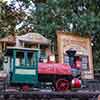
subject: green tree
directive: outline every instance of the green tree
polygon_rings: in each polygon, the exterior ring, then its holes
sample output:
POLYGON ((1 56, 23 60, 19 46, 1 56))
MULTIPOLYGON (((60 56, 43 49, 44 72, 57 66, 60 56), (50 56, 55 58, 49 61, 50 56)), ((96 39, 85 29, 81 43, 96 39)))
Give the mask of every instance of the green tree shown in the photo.
MULTIPOLYGON (((13 21, 11 20, 8 23, 8 20, 2 20, 2 23, 7 22, 6 26, 12 28, 13 28, 13 30, 18 32, 22 34, 27 32, 27 28, 30 27, 31 27, 33 31, 40 33, 51 40, 52 40, 52 44, 55 44, 56 46, 56 31, 59 30, 67 31, 78 32, 83 36, 88 34, 89 35, 95 38, 93 39, 94 45, 93 50, 95 66, 98 67, 100 62, 99 59, 100 58, 99 55, 100 51, 99 48, 99 44, 98 44, 100 40, 99 37, 100 18, 100 4, 99 0, 47 0, 47 2, 45 3, 41 3, 43 2, 37 3, 35 1, 35 6, 33 0, 13 0, 13 1, 10 6, 9 4, 8 6, 11 10, 13 6, 14 8, 14 13, 13 10, 9 11, 13 13, 10 15, 6 13, 1 13, 6 17, 5 19, 13 19, 13 21), (19 2, 20 6, 18 10, 17 10, 15 6, 16 2, 19 2), (16 25, 19 25, 20 27, 17 29, 15 29, 16 25), (28 15, 26 12, 27 8, 28 10, 28 15), (14 17, 12 16, 15 12, 15 16, 14 17), (16 14, 17 12, 18 16, 16 18, 16 14), (20 23, 21 24, 23 25, 20 26, 20 23), (31 7, 32 9, 29 8, 31 7), (24 11, 23 9, 24 7, 24 11), (10 27, 9 25, 10 23, 10 27), (14 18, 11 18, 12 17, 14 18)), ((1 32, 2 26, 4 25, 1 25, 0 30, 1 32)), ((10 10, 3 10, 7 12, 10 10)), ((10 29, 7 30, 10 31, 10 29)), ((4 31, 2 31, 2 32, 6 32, 4 31)), ((5 27, 4 29, 6 29, 5 27)), ((4 7, 4 4, 3 5, 4 7)))
POLYGON ((100 32, 99 34, 100 20, 100 4, 99 0, 48 0, 48 2, 44 4, 45 3, 41 3, 36 5, 37 9, 36 15, 37 17, 37 24, 35 28, 35 30, 46 36, 46 37, 51 39, 55 43, 56 38, 56 34, 55 34, 57 30, 70 31, 74 32, 78 32, 83 36, 88 34, 89 35, 93 37, 94 37, 93 44, 94 42, 93 53, 94 59, 94 63, 95 67, 99 67, 100 63, 100 55, 99 57, 100 52, 99 48, 99 44, 100 38, 99 40, 100 32))
POLYGON ((93 50, 94 58, 94 64, 95 68, 99 68, 100 70, 99 65, 100 67, 100 43, 99 45, 100 39, 100 33, 98 31, 95 35, 94 42, 93 50))
POLYGON ((21 3, 21 6, 19 1, 12 1, 12 3, 8 5, 7 2, 0 2, 0 37, 3 37, 10 34, 15 34, 16 30, 16 25, 22 22, 24 19, 26 15, 23 9, 21 8, 23 7, 21 3), (17 9, 15 5, 16 2, 19 3, 19 8, 17 9))

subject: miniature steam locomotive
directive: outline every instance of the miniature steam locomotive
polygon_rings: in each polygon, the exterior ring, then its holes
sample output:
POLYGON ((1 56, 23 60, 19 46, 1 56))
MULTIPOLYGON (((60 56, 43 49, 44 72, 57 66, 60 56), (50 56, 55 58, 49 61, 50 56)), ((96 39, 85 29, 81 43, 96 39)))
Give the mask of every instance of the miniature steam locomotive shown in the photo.
POLYGON ((53 56, 50 57, 49 61, 45 60, 43 62, 39 62, 39 49, 22 48, 12 47, 8 47, 6 51, 5 55, 7 59, 8 60, 4 63, 8 65, 7 67, 6 65, 6 70, 8 66, 8 70, 0 76, 2 78, 4 78, 4 80, 7 80, 7 86, 11 86, 22 87, 20 88, 24 90, 28 90, 31 88, 40 88, 38 89, 45 88, 51 88, 58 91, 64 91, 69 90, 72 88, 79 88, 81 87, 80 72, 80 60, 77 56, 75 61, 74 57, 75 59, 75 51, 70 51, 72 50, 67 51, 67 54, 70 56, 69 59, 70 66, 65 64, 56 63, 53 56))

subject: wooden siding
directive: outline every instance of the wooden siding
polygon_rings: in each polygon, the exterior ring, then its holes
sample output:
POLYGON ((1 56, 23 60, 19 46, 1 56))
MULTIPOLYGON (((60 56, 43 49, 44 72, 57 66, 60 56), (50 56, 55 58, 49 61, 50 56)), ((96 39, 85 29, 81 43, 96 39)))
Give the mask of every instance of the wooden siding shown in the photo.
POLYGON ((75 32, 73 36, 73 33, 69 32, 57 32, 57 44, 58 54, 58 58, 60 63, 64 63, 64 55, 65 51, 70 50, 68 49, 73 48, 78 52, 75 54, 80 55, 84 55, 88 56, 88 64, 89 64, 88 68, 89 66, 88 70, 82 71, 82 78, 85 79, 92 79, 94 78, 93 71, 93 64, 92 53, 91 40, 89 36, 85 37, 82 37, 78 35, 75 35, 75 32))

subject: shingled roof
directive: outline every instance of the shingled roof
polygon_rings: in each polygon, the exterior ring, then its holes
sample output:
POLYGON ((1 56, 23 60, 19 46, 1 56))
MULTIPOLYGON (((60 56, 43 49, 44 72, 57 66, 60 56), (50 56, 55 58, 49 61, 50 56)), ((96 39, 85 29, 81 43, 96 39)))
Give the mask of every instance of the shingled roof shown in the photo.
POLYGON ((44 44, 50 44, 50 40, 49 40, 40 34, 36 33, 27 33, 27 34, 19 36, 17 36, 18 40, 21 41, 29 43, 33 43, 44 44))
POLYGON ((11 43, 16 43, 16 37, 12 35, 10 35, 8 36, 0 39, 1 44, 2 42, 11 43))
POLYGON ((0 42, 3 43, 3 42, 12 44, 16 44, 16 39, 18 39, 20 41, 30 43, 44 44, 48 45, 49 43, 50 45, 50 40, 49 40, 40 34, 36 33, 27 33, 27 34, 19 36, 16 36, 10 35, 6 37, 0 39, 0 42))

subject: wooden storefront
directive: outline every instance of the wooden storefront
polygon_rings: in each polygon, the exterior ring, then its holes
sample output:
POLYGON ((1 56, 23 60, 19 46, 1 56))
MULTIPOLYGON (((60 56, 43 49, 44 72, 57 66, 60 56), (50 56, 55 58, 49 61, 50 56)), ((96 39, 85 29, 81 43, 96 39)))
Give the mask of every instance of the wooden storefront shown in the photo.
POLYGON ((50 48, 51 44, 51 41, 43 36, 44 35, 42 35, 38 33, 30 32, 24 35, 18 36, 16 38, 16 46, 19 47, 23 47, 28 48, 26 47, 31 48, 36 48, 40 49, 40 56, 42 57, 46 57, 50 54, 48 53, 51 53, 51 48, 50 50, 51 46, 50 48))
POLYGON ((82 72, 81 72, 83 80, 84 79, 92 79, 94 78, 93 71, 93 64, 92 53, 91 40, 89 36, 85 37, 82 37, 78 35, 75 34, 77 33, 65 32, 57 32, 57 40, 58 46, 57 44, 58 54, 58 58, 60 63, 67 63, 68 58, 66 54, 66 51, 70 49, 72 49, 76 50, 76 55, 81 57, 81 60, 82 72))
POLYGON ((5 51, 6 47, 11 46, 9 47, 15 46, 19 47, 32 48, 39 48, 41 51, 41 55, 45 55, 47 52, 51 52, 50 48, 51 44, 51 41, 40 34, 31 32, 28 33, 20 36, 16 36, 10 35, 6 37, 0 39, 0 52, 1 52, 5 51))

